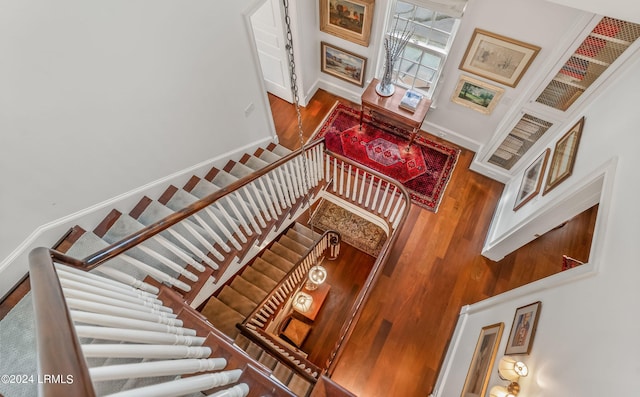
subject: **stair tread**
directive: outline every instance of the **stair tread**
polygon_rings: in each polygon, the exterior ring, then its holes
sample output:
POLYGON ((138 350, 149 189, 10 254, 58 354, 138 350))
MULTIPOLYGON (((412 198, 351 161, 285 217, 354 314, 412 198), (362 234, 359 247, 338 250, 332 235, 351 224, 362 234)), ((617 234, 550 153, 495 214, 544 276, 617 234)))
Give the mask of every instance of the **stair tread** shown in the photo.
POLYGON ((308 248, 294 240, 290 237, 286 235, 282 235, 278 240, 278 242, 293 251, 300 255, 304 255, 307 252, 308 248))
POLYGON ((264 161, 269 163, 273 163, 283 157, 273 152, 268 150, 265 150, 257 157, 264 161))
POLYGON ((293 251, 277 241, 272 244, 270 250, 287 260, 295 264, 300 260, 301 256, 294 251, 293 251))
POLYGON ((316 240, 320 235, 320 234, 313 231, 313 230, 306 226, 298 222, 297 222, 293 224, 293 229, 297 232, 313 240, 316 240))
POLYGON ((250 299, 234 289, 229 286, 224 286, 217 298, 228 306, 235 310, 241 314, 246 317, 256 308, 257 304, 250 299))
POLYGON ((272 279, 277 282, 281 282, 279 281, 287 274, 284 271, 259 257, 254 260, 251 267, 272 279))
POLYGON ((272 372, 274 377, 279 380, 284 384, 287 384, 290 380, 294 372, 285 365, 279 362, 278 362, 272 372))
POLYGON ((274 148, 271 149, 271 151, 280 156, 283 157, 291 153, 292 151, 289 149, 279 144, 276 144, 274 148))
POLYGON ((300 396, 306 396, 312 387, 310 383, 300 376, 294 373, 291 378, 287 384, 287 386, 295 395, 300 396))
POLYGON ((314 242, 314 240, 298 232, 295 229, 291 228, 287 230, 286 235, 287 236, 293 240, 307 248, 307 249, 313 246, 314 242))
POLYGON ((243 278, 265 291, 268 292, 272 291, 277 284, 277 282, 255 269, 251 267, 247 267, 242 273, 243 278))
POLYGON ((240 275, 234 278, 230 285, 234 289, 242 294, 249 299, 251 299, 254 303, 259 304, 264 298, 268 293, 268 292, 253 284, 249 281, 240 275))
POLYGON ((218 186, 223 187, 223 188, 234 182, 238 180, 238 178, 232 175, 225 171, 221 170, 216 174, 216 175, 211 182, 212 182, 218 186))
POLYGON ((258 361, 264 365, 268 368, 272 370, 275 368, 278 362, 276 358, 275 358, 269 354, 262 354, 259 359, 258 361))
POLYGON ((213 325, 219 330, 232 338, 236 337, 239 331, 236 327, 236 324, 242 322, 246 317, 242 315, 242 314, 231 308, 215 297, 211 297, 201 312, 209 321, 213 325))
POLYGON ((269 162, 263 160, 255 156, 252 156, 243 164, 250 168, 254 170, 258 170, 263 168, 269 165, 269 162))
POLYGON ((244 177, 254 172, 254 170, 246 165, 238 162, 232 167, 232 169, 228 172, 232 175, 238 178, 239 179, 244 177))
POLYGON ((275 266, 286 272, 292 269, 295 265, 295 264, 284 258, 275 253, 269 249, 267 249, 262 253, 261 258, 275 266))

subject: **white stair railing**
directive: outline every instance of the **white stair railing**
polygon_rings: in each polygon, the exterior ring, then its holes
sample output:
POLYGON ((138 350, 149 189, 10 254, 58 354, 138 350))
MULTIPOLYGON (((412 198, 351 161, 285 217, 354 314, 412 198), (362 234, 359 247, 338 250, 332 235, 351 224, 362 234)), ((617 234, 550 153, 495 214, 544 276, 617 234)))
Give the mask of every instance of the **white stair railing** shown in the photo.
MULTIPOLYGON (((54 264, 73 324, 75 333, 82 342, 81 351, 89 364, 100 358, 98 366, 89 367, 88 372, 93 384, 127 378, 130 387, 127 391, 113 390, 115 396, 157 396, 183 395, 208 390, 214 387, 230 386, 218 392, 220 396, 246 396, 250 390, 246 384, 236 384, 243 370, 227 368, 227 359, 220 357, 211 357, 212 349, 204 344, 205 338, 196 335, 196 330, 183 327, 183 323, 162 301, 158 295, 136 289, 119 282, 61 264, 54 264), (109 359, 126 359, 131 362, 109 365, 109 359), (142 387, 135 387, 138 378, 147 378, 142 387), (178 379, 181 375, 203 373, 207 374, 178 379), (156 377, 159 383, 148 386, 150 380, 156 377), (165 382, 167 376, 177 378, 173 381, 165 382)), ((107 385, 100 390, 109 390, 107 385)))

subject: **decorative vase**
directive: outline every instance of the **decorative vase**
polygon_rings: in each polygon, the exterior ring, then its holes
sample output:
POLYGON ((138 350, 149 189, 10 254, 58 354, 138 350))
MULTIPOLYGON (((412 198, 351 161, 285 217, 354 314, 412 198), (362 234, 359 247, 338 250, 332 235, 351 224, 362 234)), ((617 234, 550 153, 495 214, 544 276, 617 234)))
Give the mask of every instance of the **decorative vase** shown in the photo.
POLYGON ((379 82, 376 86, 376 91, 378 95, 386 97, 393 95, 395 91, 395 86, 391 83, 394 61, 391 57, 387 56, 385 59, 384 71, 382 77, 379 82))

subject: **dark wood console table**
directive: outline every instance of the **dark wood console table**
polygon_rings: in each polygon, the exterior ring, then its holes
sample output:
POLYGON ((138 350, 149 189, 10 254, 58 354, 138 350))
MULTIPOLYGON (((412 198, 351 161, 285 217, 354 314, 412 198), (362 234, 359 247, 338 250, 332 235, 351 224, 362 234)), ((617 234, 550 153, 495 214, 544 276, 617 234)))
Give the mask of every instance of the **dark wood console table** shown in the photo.
POLYGON ((410 141, 407 150, 412 144, 419 131, 431 104, 431 100, 424 98, 421 100, 415 112, 412 112, 399 107, 399 105, 404 95, 407 90, 396 85, 394 94, 388 97, 381 96, 376 93, 375 88, 378 83, 378 79, 373 79, 367 87, 361 97, 362 107, 360 117, 360 127, 362 127, 363 117, 364 112, 368 109, 370 116, 374 111, 403 125, 411 128, 410 141))

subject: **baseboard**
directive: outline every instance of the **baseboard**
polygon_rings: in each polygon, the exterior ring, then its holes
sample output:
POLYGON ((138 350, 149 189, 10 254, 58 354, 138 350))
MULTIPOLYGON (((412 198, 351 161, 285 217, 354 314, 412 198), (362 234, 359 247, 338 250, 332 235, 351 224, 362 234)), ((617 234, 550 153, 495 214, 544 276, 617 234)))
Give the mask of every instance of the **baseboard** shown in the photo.
POLYGON ((213 167, 222 168, 229 160, 238 159, 245 153, 253 153, 257 148, 262 147, 273 141, 272 137, 268 137, 215 157, 142 186, 77 212, 45 224, 37 228, 8 256, 0 264, 0 296, 4 296, 11 291, 14 287, 28 272, 28 255, 32 249, 43 246, 52 247, 66 231, 73 226, 78 225, 88 230, 93 229, 98 222, 102 220, 111 209, 115 208, 124 209, 125 214, 144 196, 157 197, 171 184, 183 186, 192 175, 203 175, 213 167))

